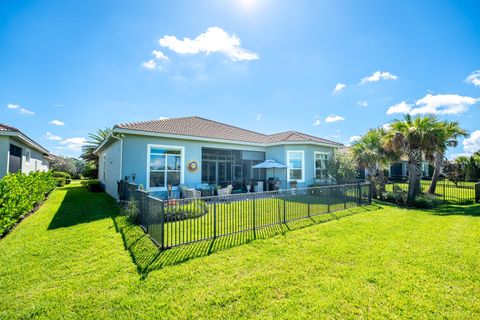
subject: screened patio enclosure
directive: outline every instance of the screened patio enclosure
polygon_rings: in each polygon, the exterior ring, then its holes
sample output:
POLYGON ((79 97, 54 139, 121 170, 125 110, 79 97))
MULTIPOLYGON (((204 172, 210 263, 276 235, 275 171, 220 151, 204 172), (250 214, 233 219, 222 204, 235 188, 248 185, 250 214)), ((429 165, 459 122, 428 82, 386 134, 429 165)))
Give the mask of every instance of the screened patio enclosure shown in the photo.
POLYGON ((253 166, 262 162, 265 160, 265 152, 256 151, 234 150, 228 149, 202 148, 202 165, 201 170, 202 178, 202 182, 214 185, 225 186, 231 184, 235 190, 245 189, 246 185, 253 181, 255 183, 266 180, 266 173, 265 169, 252 169, 253 166))

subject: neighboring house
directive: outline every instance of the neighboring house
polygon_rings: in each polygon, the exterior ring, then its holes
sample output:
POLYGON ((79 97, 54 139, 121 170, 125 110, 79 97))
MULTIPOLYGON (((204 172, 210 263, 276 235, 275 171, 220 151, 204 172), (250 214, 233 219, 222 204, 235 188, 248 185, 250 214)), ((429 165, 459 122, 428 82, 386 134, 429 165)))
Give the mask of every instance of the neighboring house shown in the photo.
POLYGON ((113 133, 104 140, 95 152, 99 157, 99 180, 104 184, 106 192, 117 199, 117 181, 126 178, 143 186, 146 190, 165 193, 169 184, 175 189, 182 184, 194 188, 202 184, 225 186, 231 184, 237 192, 245 191, 245 182, 256 185, 255 190, 267 190, 272 184, 272 179, 276 179, 286 187, 293 180, 297 181, 299 187, 328 180, 324 161, 342 144, 295 131, 291 131, 269 135, 259 133, 199 117, 185 117, 114 125, 113 133), (255 169, 251 167, 267 159, 271 159, 287 166, 287 169, 255 169))
MULTIPOLYGON (((407 178, 408 176, 408 160, 402 160, 400 161, 392 164, 389 169, 389 178, 398 180, 402 180, 407 178)), ((429 166, 429 162, 425 160, 423 161, 422 162, 422 178, 425 177, 430 177, 432 173, 430 171, 429 166)))
POLYGON ((24 173, 28 173, 34 171, 47 171, 49 168, 49 151, 25 135, 18 129, 4 124, 0 124, 0 178, 9 173, 14 173, 19 171, 24 173))

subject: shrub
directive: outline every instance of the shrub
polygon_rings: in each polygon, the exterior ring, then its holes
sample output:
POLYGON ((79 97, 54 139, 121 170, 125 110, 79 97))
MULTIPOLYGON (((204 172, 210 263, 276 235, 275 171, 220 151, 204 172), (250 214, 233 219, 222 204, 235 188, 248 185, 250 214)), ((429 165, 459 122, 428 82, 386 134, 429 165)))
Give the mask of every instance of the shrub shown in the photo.
POLYGON ((435 196, 427 195, 419 195, 416 199, 414 203, 415 208, 427 209, 431 209, 436 207, 441 204, 441 200, 437 199, 435 196))
POLYGON ((57 177, 55 178, 54 178, 56 182, 56 186, 61 187, 63 187, 66 183, 66 179, 62 177, 57 177))
POLYGON ((90 192, 101 192, 103 191, 103 187, 100 181, 96 180, 86 180, 81 182, 81 185, 86 187, 90 192))
POLYGON ((37 205, 44 200, 46 196, 55 188, 56 182, 51 173, 43 172, 33 172, 28 175, 22 173, 8 174, 0 180, 0 235, 10 228, 24 215, 31 211, 37 205))
POLYGON ((138 220, 139 212, 138 201, 131 195, 128 201, 126 201, 125 205, 122 210, 124 214, 130 222, 136 223, 138 220))
POLYGON ((66 184, 70 184, 72 180, 70 179, 66 179, 65 183, 66 181, 66 184))
POLYGON ((53 171, 52 174, 53 177, 56 178, 60 178, 71 179, 71 175, 69 173, 65 172, 63 172, 53 171))
POLYGON ((184 202, 180 205, 175 200, 167 201, 165 203, 165 221, 170 222, 196 218, 204 215, 208 213, 208 208, 205 202, 202 200, 196 199, 198 200, 193 200, 188 204, 184 202))

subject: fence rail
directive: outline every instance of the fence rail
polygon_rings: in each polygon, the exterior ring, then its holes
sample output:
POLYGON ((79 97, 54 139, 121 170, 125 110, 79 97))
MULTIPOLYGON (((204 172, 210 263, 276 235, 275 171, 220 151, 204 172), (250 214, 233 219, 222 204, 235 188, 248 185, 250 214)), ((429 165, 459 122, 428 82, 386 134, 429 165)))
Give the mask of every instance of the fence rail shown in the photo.
POLYGON ((166 249, 182 245, 245 232, 254 232, 270 226, 281 225, 293 221, 312 217, 371 203, 371 192, 369 183, 362 183, 305 188, 219 196, 213 196, 189 199, 173 199, 165 200, 153 197, 146 192, 137 189, 137 185, 123 181, 121 188, 121 200, 136 201, 138 205, 139 223, 161 249, 166 249))
MULTIPOLYGON (((462 181, 455 183, 443 178, 437 182, 435 193, 436 197, 446 203, 467 203, 478 202, 480 199, 480 183, 462 181)), ((399 191, 399 190, 408 191, 408 182, 401 182, 391 181, 386 185, 386 189, 388 192, 399 191)), ((431 182, 430 180, 420 180, 420 189, 421 193, 427 193, 431 182)))

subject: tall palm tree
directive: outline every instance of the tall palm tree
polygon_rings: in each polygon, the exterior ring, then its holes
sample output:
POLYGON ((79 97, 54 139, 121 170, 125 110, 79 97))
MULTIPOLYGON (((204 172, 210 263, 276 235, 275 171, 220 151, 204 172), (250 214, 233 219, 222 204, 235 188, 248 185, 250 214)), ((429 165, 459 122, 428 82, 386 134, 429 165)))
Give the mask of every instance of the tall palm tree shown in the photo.
POLYGON ((372 184, 372 196, 377 198, 376 178, 378 175, 378 180, 380 187, 380 197, 385 190, 385 183, 384 170, 390 162, 395 161, 399 156, 395 150, 389 150, 383 147, 383 138, 387 133, 386 129, 380 128, 375 129, 371 129, 352 145, 352 154, 356 162, 361 166, 365 168, 369 171, 369 179, 372 184))
POLYGON ((104 129, 98 129, 97 132, 88 134, 89 138, 86 144, 82 148, 82 153, 80 157, 87 162, 92 162, 98 169, 98 156, 93 153, 101 143, 112 133, 112 129, 107 127, 104 129))
POLYGON ((459 122, 455 121, 446 121, 439 122, 438 124, 440 131, 438 135, 438 143, 436 148, 433 153, 434 165, 434 170, 430 186, 428 192, 430 194, 435 194, 436 187, 438 179, 442 169, 446 151, 450 147, 456 147, 458 144, 458 138, 468 136, 468 132, 462 128, 460 126, 459 122))
POLYGON ((391 128, 384 138, 384 145, 387 149, 401 152, 408 156, 408 166, 409 170, 407 202, 413 203, 420 192, 421 168, 422 160, 424 156, 432 154, 435 150, 438 144, 438 136, 441 132, 437 117, 428 115, 413 117, 407 113, 402 120, 396 120, 391 124, 391 128))

